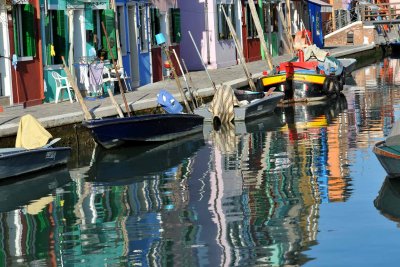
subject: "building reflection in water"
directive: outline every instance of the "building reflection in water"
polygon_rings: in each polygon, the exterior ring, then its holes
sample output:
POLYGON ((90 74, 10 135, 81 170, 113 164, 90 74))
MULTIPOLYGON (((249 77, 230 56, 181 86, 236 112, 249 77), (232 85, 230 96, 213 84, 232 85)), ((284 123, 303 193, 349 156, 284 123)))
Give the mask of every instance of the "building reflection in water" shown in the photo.
POLYGON ((348 132, 346 109, 347 105, 346 98, 342 98, 313 105, 294 105, 282 108, 276 115, 256 120, 249 123, 232 125, 216 131, 206 127, 205 134, 157 146, 129 147, 107 151, 96 147, 91 156, 90 165, 70 171, 73 182, 50 192, 29 196, 27 202, 52 195, 35 214, 23 213, 22 203, 1 214, 2 251, 0 259, 11 264, 40 262, 46 265, 126 265, 157 266, 176 265, 189 266, 300 265, 310 260, 303 252, 316 244, 318 227, 319 205, 326 202, 345 201, 349 196, 348 164, 347 160, 348 132))

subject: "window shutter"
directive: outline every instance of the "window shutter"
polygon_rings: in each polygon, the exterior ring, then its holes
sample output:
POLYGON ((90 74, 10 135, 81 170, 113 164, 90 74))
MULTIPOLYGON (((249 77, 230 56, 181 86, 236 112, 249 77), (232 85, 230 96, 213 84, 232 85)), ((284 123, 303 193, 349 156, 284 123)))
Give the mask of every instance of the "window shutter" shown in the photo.
POLYGON ((87 6, 85 8, 85 29, 93 31, 94 30, 93 19, 93 11, 91 7, 87 6))
POLYGON ((175 43, 179 43, 181 40, 181 33, 180 14, 180 9, 178 8, 171 8, 172 24, 172 42, 175 43))
MULTIPOLYGON (((112 53, 114 57, 114 59, 117 59, 116 35, 115 24, 115 14, 113 10, 111 9, 107 9, 103 11, 102 21, 103 20, 109 40, 111 48, 112 53)), ((103 36, 102 39, 103 48, 108 52, 107 58, 111 60, 111 54, 108 50, 108 48, 107 41, 105 36, 103 36)), ((103 29, 102 32, 103 34, 103 29)))
POLYGON ((14 45, 15 53, 17 56, 21 56, 19 47, 18 30, 18 26, 17 22, 18 18, 17 13, 17 8, 13 8, 12 13, 13 11, 13 27, 14 45))
POLYGON ((36 56, 35 32, 34 25, 35 27, 34 13, 34 9, 32 5, 30 4, 25 4, 21 13, 22 13, 22 20, 23 40, 24 56, 32 56, 32 57, 36 56))
POLYGON ((65 29, 65 11, 63 10, 57 10, 56 13, 56 24, 57 28, 53 30, 56 31, 54 35, 54 47, 56 54, 54 61, 55 64, 60 64, 62 63, 61 56, 63 56, 67 58, 65 53, 66 49, 66 39, 65 34, 66 36, 65 29))
POLYGON ((161 32, 160 27, 160 13, 159 9, 155 8, 150 8, 151 27, 152 43, 154 45, 158 44, 156 42, 155 35, 160 33, 161 32))

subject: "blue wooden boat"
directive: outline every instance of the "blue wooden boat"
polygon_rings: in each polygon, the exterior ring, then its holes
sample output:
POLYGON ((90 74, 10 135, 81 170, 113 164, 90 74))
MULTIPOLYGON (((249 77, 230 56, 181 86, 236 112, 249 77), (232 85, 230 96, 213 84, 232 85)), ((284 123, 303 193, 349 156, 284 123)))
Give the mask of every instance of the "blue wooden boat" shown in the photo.
POLYGON ((12 148, 6 148, 0 149, 0 179, 14 177, 61 165, 66 164, 68 161, 71 151, 71 147, 56 147, 47 146, 36 149, 12 148))
POLYGON ((398 120, 393 127, 390 134, 386 139, 375 144, 373 151, 390 178, 400 178, 400 120, 398 120))
POLYGON ((82 125, 90 130, 92 135, 96 142, 106 148, 113 148, 127 143, 150 142, 164 142, 169 141, 202 131, 203 121, 204 117, 193 114, 189 114, 180 113, 176 114, 156 114, 144 115, 120 118, 112 118, 96 119, 83 121, 82 125))
POLYGON ((53 139, 52 135, 30 114, 25 114, 20 120, 16 140, 16 144, 14 148, 0 148, 0 179, 19 176, 25 174, 30 173, 60 165, 66 164, 69 158, 71 151, 71 147, 53 147, 54 144, 60 140, 60 138, 53 139))

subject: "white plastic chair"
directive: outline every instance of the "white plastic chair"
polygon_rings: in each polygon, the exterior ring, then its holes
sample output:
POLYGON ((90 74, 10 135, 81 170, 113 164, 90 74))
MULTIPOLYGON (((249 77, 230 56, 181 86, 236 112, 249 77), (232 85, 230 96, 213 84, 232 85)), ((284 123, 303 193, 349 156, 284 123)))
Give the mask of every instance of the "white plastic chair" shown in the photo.
MULTIPOLYGON (((55 103, 58 103, 59 97, 62 92, 62 90, 66 89, 68 93, 69 97, 71 103, 73 103, 73 99, 71 93, 72 87, 68 81, 67 77, 63 77, 58 73, 54 71, 53 70, 52 75, 55 80, 56 84, 56 86, 55 103)), ((63 96, 61 95, 61 96, 63 100, 63 96)))

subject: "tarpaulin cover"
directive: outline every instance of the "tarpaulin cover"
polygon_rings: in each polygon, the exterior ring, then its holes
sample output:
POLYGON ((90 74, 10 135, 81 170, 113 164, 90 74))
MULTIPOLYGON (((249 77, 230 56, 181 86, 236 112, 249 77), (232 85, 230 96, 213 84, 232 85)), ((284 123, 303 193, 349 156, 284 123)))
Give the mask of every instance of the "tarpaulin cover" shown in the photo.
POLYGON ((47 144, 49 140, 53 137, 32 115, 28 114, 21 117, 17 134, 16 140, 15 147, 19 147, 27 149, 35 149, 41 147, 47 144))

